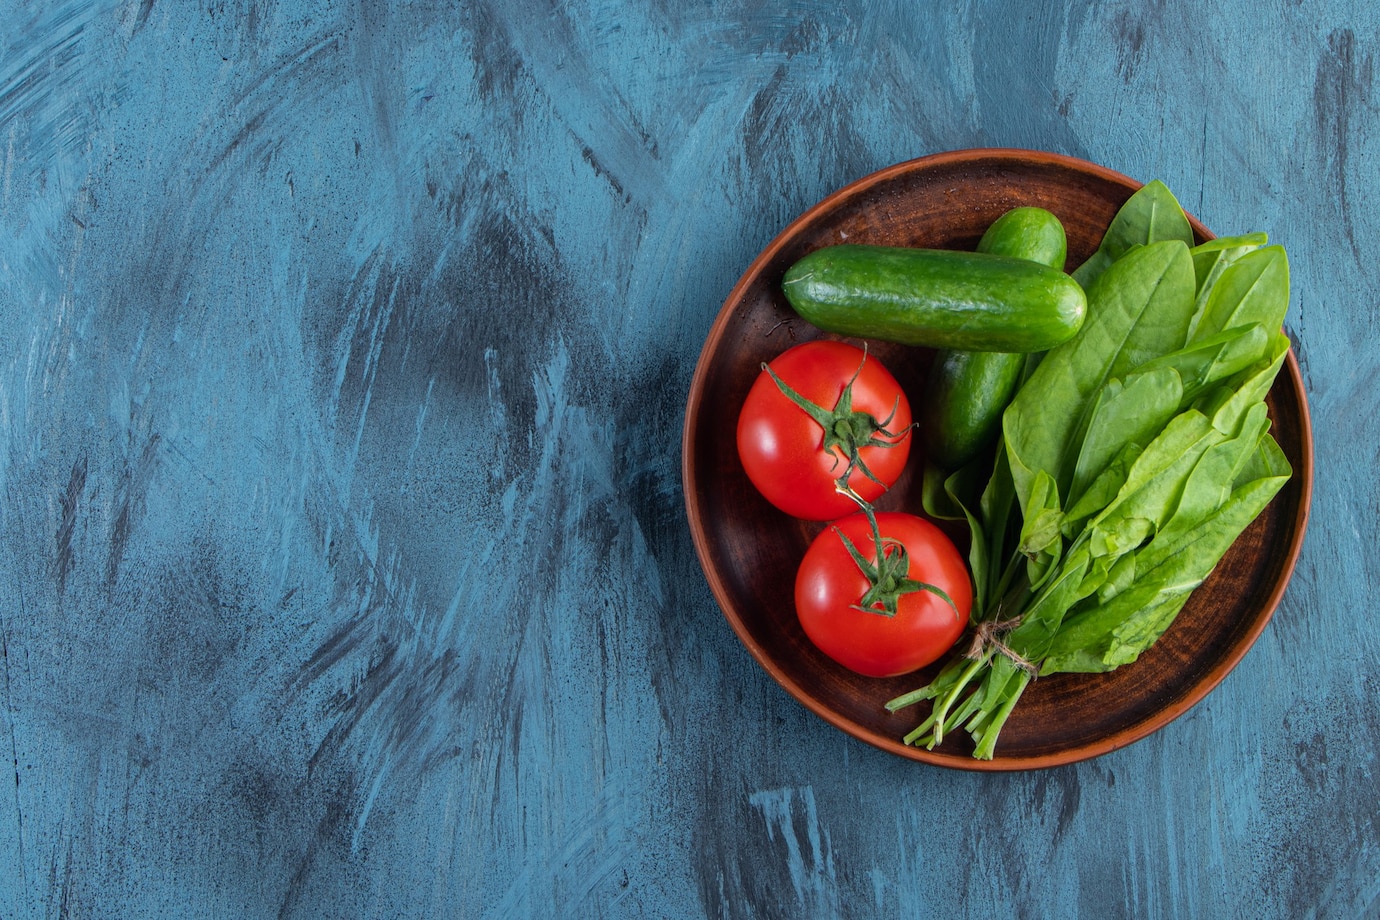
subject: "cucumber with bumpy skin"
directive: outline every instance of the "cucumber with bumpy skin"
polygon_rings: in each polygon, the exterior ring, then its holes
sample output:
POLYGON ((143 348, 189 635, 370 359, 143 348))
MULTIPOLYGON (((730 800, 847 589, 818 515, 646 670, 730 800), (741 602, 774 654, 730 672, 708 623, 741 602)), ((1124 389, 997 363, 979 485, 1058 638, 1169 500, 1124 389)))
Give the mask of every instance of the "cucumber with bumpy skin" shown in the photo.
POLYGON ((1054 214, 1042 208, 1025 206, 1007 211, 990 226, 978 244, 977 251, 1007 256, 1041 264, 1056 269, 1064 269, 1067 253, 1067 237, 1061 222, 1054 214))
POLYGON ((931 368, 920 415, 920 425, 928 458, 944 470, 953 472, 975 458, 995 438, 1005 408, 1013 397, 1022 377, 1027 356, 1021 353, 942 350, 937 354, 931 368))
MULTIPOLYGON (((930 373, 920 421, 930 459, 943 469, 954 471, 976 457, 996 436, 1002 414, 1021 382, 1027 355, 1017 352, 981 352, 945 349, 936 354, 930 373)), ((1011 257, 1060 269, 1064 266, 1067 249, 1066 233, 1057 217, 1043 208, 1021 207, 1006 212, 991 225, 978 244, 978 251, 1011 257)))
POLYGON ((786 298, 801 317, 825 331, 910 345, 978 351, 1019 352, 1045 351, 1072 337, 1082 325, 1087 303, 1082 288, 1065 272, 1032 262, 986 253, 841 244, 816 250, 788 268, 782 285, 786 298))

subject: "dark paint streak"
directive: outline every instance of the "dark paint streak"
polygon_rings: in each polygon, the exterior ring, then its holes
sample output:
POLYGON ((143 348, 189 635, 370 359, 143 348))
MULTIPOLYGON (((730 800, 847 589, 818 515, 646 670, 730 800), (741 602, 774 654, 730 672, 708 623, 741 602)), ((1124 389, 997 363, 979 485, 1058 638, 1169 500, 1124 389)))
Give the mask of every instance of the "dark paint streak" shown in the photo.
POLYGON ((115 514, 112 522, 105 571, 106 590, 114 589, 133 528, 142 514, 147 491, 158 465, 158 450, 161 438, 155 431, 145 441, 137 457, 126 460, 116 485, 115 514))
POLYGON ((790 122, 786 113, 790 111, 790 100, 777 99, 783 90, 788 72, 786 65, 782 64, 775 69, 767 83, 755 92, 748 110, 744 116, 741 128, 741 144, 750 173, 762 171, 772 153, 782 148, 781 141, 790 122))
POLYGON ((13 770, 17 844, 16 848, 20 874, 21 885, 27 889, 27 864, 24 851, 24 816, 19 759, 19 745, 13 715, 17 710, 13 697, 7 616, 0 612, 0 665, 3 669, 5 718, 9 731, 10 753, 13 770))
POLYGON ((1336 187, 1335 198, 1346 241, 1358 265, 1365 264, 1361 247, 1356 234, 1348 185, 1351 173, 1350 150, 1354 120, 1371 108, 1371 96, 1374 74, 1374 58, 1368 55, 1358 58, 1356 35, 1352 29, 1336 29, 1328 35, 1327 48, 1318 65, 1313 88, 1314 119, 1321 149, 1330 166, 1329 174, 1336 187))
POLYGON ((56 578, 59 597, 65 592, 67 579, 73 563, 73 553, 72 542, 81 497, 85 489, 87 474, 87 459, 84 454, 74 465, 67 485, 60 498, 60 511, 59 524, 56 536, 56 578))
POLYGON ((618 436, 613 454, 618 493, 629 497, 630 509, 648 546, 648 553, 662 568, 658 586, 664 597, 654 644, 658 660, 650 676, 664 725, 679 727, 685 717, 679 699, 686 664, 695 660, 701 633, 692 619, 694 592, 684 587, 695 584, 700 570, 684 523, 679 469, 669 462, 662 445, 675 438, 683 420, 682 394, 688 387, 686 370, 669 358, 631 377, 624 389, 638 397, 621 403, 615 430, 618 436))
MULTIPOLYGON (((339 797, 330 801, 317 824, 315 833, 308 842, 287 885, 277 916, 281 920, 287 920, 298 914, 298 908, 309 900, 309 879, 323 847, 340 845, 348 815, 348 808, 339 797)), ((315 912, 313 907, 308 909, 307 916, 315 912)))
MULTIPOLYGON (((295 695, 344 679, 347 687, 330 701, 331 726, 308 763, 313 775, 336 761, 359 761, 373 780, 406 785, 468 753, 465 730, 478 727, 497 749, 496 776, 516 775, 533 756, 523 749, 529 717, 542 710, 537 731, 550 731, 545 693, 520 663, 535 660, 537 674, 552 673, 568 650, 552 648, 552 599, 562 596, 565 563, 594 550, 596 572, 627 571, 618 553, 629 543, 624 487, 583 480, 602 464, 600 442, 610 439, 629 485, 653 484, 654 503, 635 506, 645 529, 665 533, 679 518, 673 456, 653 447, 674 438, 679 419, 679 391, 664 385, 667 367, 655 370, 656 380, 619 381, 586 330, 574 324, 561 288, 565 274, 546 234, 534 235, 515 207, 508 182, 476 171, 456 179, 461 195, 433 182, 427 189, 428 200, 464 203, 464 225, 455 228, 450 204, 436 212, 441 236, 464 231, 461 251, 402 263, 370 263, 356 276, 342 313, 359 333, 347 337, 338 392, 321 394, 334 408, 343 448, 352 439, 364 456, 383 461, 369 464, 377 502, 372 511, 386 547, 410 518, 411 495, 382 486, 382 478, 397 470, 394 432, 403 425, 375 397, 387 390, 400 405, 415 405, 433 386, 440 405, 482 408, 459 434, 487 461, 527 473, 498 479, 505 507, 495 507, 499 496, 469 495, 465 501, 483 515, 502 515, 489 534, 499 545, 476 543, 466 565, 504 559, 505 572, 471 576, 493 594, 401 595, 386 588, 404 575, 363 554, 335 552, 331 562, 338 584, 332 628, 292 681, 295 695), (582 378, 611 378, 607 390, 569 393, 564 377, 572 358, 550 361, 553 341, 579 358, 582 378), (478 305, 494 303, 523 322, 486 322, 478 305), (603 415, 610 391, 639 394, 615 403, 623 423, 603 415), (433 329, 417 327, 439 312, 447 321, 433 329), (450 607, 458 625, 444 628, 450 607), (589 399, 593 415, 573 401, 589 399)), ((350 805, 353 821, 366 820, 368 798, 350 805)), ((317 339, 323 352, 338 334, 322 327, 317 339)), ((335 534, 353 531, 349 520, 335 520, 328 529, 335 534)), ((326 506, 331 517, 345 509, 326 506)))
MULTIPOLYGON (((67 920, 71 917, 73 888, 73 852, 71 839, 69 838, 66 857, 62 864, 62 874, 61 881, 59 886, 55 877, 50 879, 50 891, 56 891, 58 896, 57 907, 57 914, 58 920, 67 920)), ((53 861, 53 870, 54 877, 58 871, 57 859, 53 861)))
MULTIPOLYGON (((315 97, 337 87, 347 71, 341 56, 341 41, 334 27, 327 27, 280 56, 255 75, 231 98, 226 114, 186 145, 172 174, 175 185, 163 199, 166 203, 154 224, 158 230, 134 270, 141 283, 122 290, 132 302, 123 308, 132 312, 150 307, 149 292, 153 292, 152 305, 170 311, 185 301, 186 291, 204 250, 225 211, 234 204, 239 188, 258 170, 267 166, 284 143, 297 129, 297 99, 315 97)), ((195 323, 196 316, 183 321, 195 323)))
POLYGON ((1081 785, 1077 769, 1069 768, 1041 772, 1036 781, 1036 802, 1042 812, 1055 806, 1056 802, 1046 802, 1051 786, 1057 787, 1057 820, 1052 842, 1056 847, 1067 837, 1078 815, 1081 796, 1081 785))
POLYGON ((637 113, 616 87, 608 85, 583 53, 565 5, 547 2, 517 3, 508 1, 481 4, 481 38, 493 57, 486 55, 485 66, 496 60, 507 63, 507 69, 486 87, 489 93, 497 93, 499 88, 512 92, 514 83, 503 84, 520 74, 536 80, 541 87, 563 86, 563 92, 551 96, 558 117, 581 147, 588 147, 597 161, 630 201, 643 204, 669 194, 655 165, 661 156, 658 147, 637 113))
MULTIPOLYGON (((1289 713, 1282 728, 1284 737, 1291 738, 1294 758, 1287 776, 1310 794, 1307 800, 1318 803, 1328 796, 1352 805, 1339 811, 1325 840, 1304 833, 1305 815, 1289 815, 1285 817, 1299 832, 1283 835, 1276 847, 1283 863, 1297 869, 1279 878, 1279 900, 1285 904, 1288 916, 1349 917, 1374 916, 1369 909, 1380 897, 1380 876, 1375 875, 1376 856, 1365 842, 1380 839, 1380 814, 1372 807, 1358 804, 1380 802, 1380 777, 1367 765, 1357 763, 1348 742, 1339 756, 1328 748, 1339 741, 1323 728, 1330 717, 1348 726, 1348 737, 1374 737, 1380 730, 1380 713, 1371 706, 1317 699, 1306 701, 1298 712, 1289 713)), ((1380 681, 1372 675, 1364 681, 1371 699, 1380 686, 1380 681)))
POLYGON ((622 185, 618 180, 598 159, 592 148, 587 145, 581 149, 582 157, 591 167, 597 175, 609 182, 615 193, 626 201, 628 197, 622 185))
POLYGON ((1117 71, 1124 83, 1130 84, 1135 80, 1141 57, 1141 51, 1146 39, 1146 31, 1144 22, 1129 10, 1122 10, 1117 13, 1113 25, 1114 35, 1118 51, 1117 58, 1117 71))
MULTIPOLYGON (((1065 27, 1073 30, 1075 35, 1096 5, 1029 4, 1015 0, 1002 0, 976 11, 972 53, 975 62, 974 77, 976 98, 983 111, 1003 112, 1002 119, 984 119, 982 129, 943 145, 949 149, 977 146, 1022 146, 1059 152, 1074 156, 1088 156, 1084 139, 1072 129, 1062 104, 1078 96, 1078 88, 1060 85, 1060 51, 1065 42, 1065 27), (987 23, 1023 23, 1019 32, 1031 39, 1012 43, 1010 29, 990 28, 987 23)), ((1099 34, 1097 42, 1106 42, 1106 36, 1099 34)))
POLYGON ((242 573, 228 569, 221 558, 219 546, 207 538, 198 538, 182 550, 177 566, 170 566, 159 577, 165 589, 148 610, 148 634, 146 645, 154 654, 142 674, 143 682, 151 688, 172 693, 182 687, 197 688, 209 694, 201 704, 208 709, 224 704, 214 694, 226 664, 237 661, 248 636, 246 618, 256 612, 248 599, 254 594, 242 573))
MULTIPOLYGON (((513 469, 532 469, 540 447, 523 438, 537 424, 541 408, 530 382, 542 371, 536 362, 562 330, 561 275, 547 239, 531 234, 532 222, 518 220, 507 182, 470 174, 456 179, 463 194, 434 187, 429 198, 463 203, 468 236, 460 253, 397 265, 369 262, 357 276, 343 313, 360 333, 350 336, 338 393, 321 394, 336 410, 338 431, 372 457, 375 449, 391 455, 394 419, 371 399, 380 390, 413 395, 402 404, 418 404, 434 384, 436 400, 452 406, 501 406, 503 429, 489 431, 495 442, 486 447, 480 426, 462 433, 478 452, 513 469), (494 322, 473 305, 498 303, 523 323, 494 322), (509 357, 496 365, 487 360, 490 353, 509 357), (424 333, 418 322, 437 323, 424 333)), ((304 693, 342 669, 355 672, 346 691, 331 702, 331 727, 311 756, 308 768, 314 773, 341 756, 361 757, 377 771, 386 763, 395 782, 411 781, 460 755, 461 727, 494 710, 512 713, 502 729, 510 750, 516 753, 524 696, 532 689, 520 683, 510 663, 522 654, 522 640, 542 617, 520 616, 515 632, 508 619, 485 608, 483 596, 460 601, 464 632, 482 630, 481 621, 499 615, 491 641, 509 649, 499 661, 477 661, 440 627, 452 599, 442 596, 406 598, 389 589, 390 576, 363 552, 339 554, 332 566, 340 579, 334 609, 345 614, 293 678, 294 693, 304 693)), ((557 592, 560 520, 574 497, 562 494, 535 520, 522 519, 498 531, 502 556, 530 557, 539 564, 522 572, 522 584, 498 589, 493 604, 513 603, 512 590, 525 606, 557 592)), ((375 509, 389 535, 408 519, 410 498, 401 496, 375 509)), ((319 341, 323 352, 338 335, 323 329, 319 341)), ((443 208, 434 215, 449 226, 456 212, 443 208)), ((494 499, 480 496, 479 507, 492 515, 494 499)), ((333 533, 353 530, 343 519, 332 525, 333 533)), ((397 464, 384 463, 377 471, 397 470, 397 464)))
POLYGON ((29 20, 13 30, 7 29, 5 51, 0 57, 0 129, 6 134, 23 123, 32 142, 33 159, 25 165, 31 174, 38 175, 62 151, 83 143, 89 124, 86 110, 68 105, 68 99, 79 96, 78 88, 83 78, 82 62, 86 29, 109 9, 112 4, 73 2, 34 13, 29 20))

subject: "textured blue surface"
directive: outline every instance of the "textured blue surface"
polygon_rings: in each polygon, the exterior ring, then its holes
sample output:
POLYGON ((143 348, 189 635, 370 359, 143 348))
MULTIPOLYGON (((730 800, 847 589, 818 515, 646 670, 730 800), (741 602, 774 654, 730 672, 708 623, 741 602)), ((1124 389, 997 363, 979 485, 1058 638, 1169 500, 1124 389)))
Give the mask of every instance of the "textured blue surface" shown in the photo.
POLYGON ((1380 685, 1377 358, 1378 12, 1372 2, 1087 3, 869 3, 474 2, 470 4, 74 2, 0 3, 0 918, 487 917, 1368 917, 1380 915, 1380 685), (1306 374, 1318 459, 1313 521, 1296 576, 1272 624, 1239 668, 1192 713, 1132 747, 1072 768, 983 777, 910 764, 850 739, 805 711, 756 666, 722 619, 694 559, 679 492, 679 423, 698 350, 725 294, 752 256, 801 209, 878 167, 938 150, 991 145, 1053 149, 1168 185, 1218 233, 1265 229, 1290 249, 1296 293, 1289 324, 1306 374))

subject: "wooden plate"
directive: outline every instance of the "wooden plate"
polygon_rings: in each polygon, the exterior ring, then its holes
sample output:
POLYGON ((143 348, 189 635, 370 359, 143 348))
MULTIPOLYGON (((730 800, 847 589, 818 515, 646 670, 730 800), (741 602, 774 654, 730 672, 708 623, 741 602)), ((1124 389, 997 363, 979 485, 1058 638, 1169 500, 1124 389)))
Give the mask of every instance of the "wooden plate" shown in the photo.
MULTIPOLYGON (((770 506, 750 485, 736 455, 735 431, 738 410, 762 363, 799 342, 826 336, 794 315, 779 290, 785 268, 817 247, 844 242, 972 250, 990 222, 1012 207, 1035 204, 1056 213, 1067 231, 1070 269, 1092 254, 1114 213, 1141 183, 1085 161, 1048 153, 992 149, 939 154, 889 167, 849 185, 802 214, 755 259, 729 295, 705 343, 690 390, 683 437, 683 479, 688 518, 699 558, 715 597, 738 636, 769 674, 812 711, 844 731, 897 755, 942 766, 973 770, 1016 770, 1067 764, 1103 754, 1147 736, 1185 712, 1216 686, 1244 655, 1271 618, 1295 566, 1307 522, 1312 484, 1312 446, 1308 411, 1296 356, 1292 351, 1267 400, 1275 436, 1294 468, 1294 476, 1194 594, 1169 631, 1135 663, 1104 675, 1057 675, 1039 679, 1027 690, 1004 728, 993 761, 974 761, 966 734, 960 733, 932 752, 899 741, 925 715, 927 703, 889 715, 883 702, 926 683, 939 666, 893 680, 861 677, 833 663, 808 642, 792 607, 795 570, 808 544, 824 525, 793 520, 770 506)), ((922 400, 930 351, 875 342, 868 347, 893 371, 917 406, 922 400)), ((878 506, 918 511, 922 455, 913 450, 908 472, 878 506)), ((1213 237, 1203 225, 1189 217, 1200 239, 1213 237)))

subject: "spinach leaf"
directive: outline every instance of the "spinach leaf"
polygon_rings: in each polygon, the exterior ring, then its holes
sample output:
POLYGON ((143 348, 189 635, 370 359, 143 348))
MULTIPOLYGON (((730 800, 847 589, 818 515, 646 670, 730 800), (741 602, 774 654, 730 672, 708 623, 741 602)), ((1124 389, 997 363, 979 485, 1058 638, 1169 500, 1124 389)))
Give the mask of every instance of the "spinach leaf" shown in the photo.
POLYGON ((948 490, 948 479, 953 476, 932 462, 926 464, 923 471, 921 497, 922 507, 926 515, 937 520, 954 521, 965 520, 965 512, 951 496, 948 490))
POLYGON ((1194 261, 1197 289, 1193 320, 1190 325, 1190 339, 1194 336, 1212 290, 1225 269, 1242 256, 1263 246, 1267 241, 1266 234, 1261 233, 1242 236, 1218 238, 1193 247, 1191 251, 1194 261))
MULTIPOLYGON (((1240 432, 1237 436, 1213 445, 1205 451, 1185 481, 1176 508, 1161 522, 1157 539, 1161 545, 1195 528, 1229 498, 1241 470, 1250 459, 1269 427, 1266 405, 1256 402, 1245 415, 1240 432)), ((1146 561, 1156 562, 1154 547, 1147 547, 1146 561)))
POLYGON ((1259 362, 1269 353, 1272 337, 1263 325, 1254 324, 1231 329, 1202 338, 1180 350, 1148 362, 1137 369, 1136 374, 1152 372, 1161 368, 1173 368, 1178 374, 1182 387, 1183 406, 1187 406, 1210 386, 1259 362))
POLYGON ((1125 382, 1115 378, 1109 380, 1097 396, 1088 418, 1087 428, 1074 469, 1069 495, 1074 502, 1083 496, 1089 486, 1128 444, 1146 445, 1180 409, 1184 394, 1180 374, 1170 365, 1145 370, 1139 370, 1127 377, 1125 382))
POLYGON ((1063 535, 1068 539, 1073 539, 1082 529, 1088 519, 1112 502, 1125 484, 1131 468, 1144 450, 1142 445, 1133 441, 1124 444, 1114 459, 1105 467, 1064 514, 1063 535))
MULTIPOLYGON (((1075 439, 1082 443, 1070 490, 1072 502, 1069 518, 1084 519, 1111 499, 1105 492, 1111 481, 1102 481, 1097 495, 1088 495, 1089 488, 1100 478, 1110 463, 1129 447, 1141 450, 1176 413, 1186 407, 1211 385, 1249 367, 1264 357, 1271 340, 1262 326, 1256 325, 1226 331, 1142 365, 1123 381, 1111 378, 1097 396, 1083 435, 1075 439)), ((1070 522, 1066 517, 1066 536, 1070 522)))
POLYGON ((1285 250, 1279 246, 1270 246, 1249 252, 1227 265, 1212 285, 1192 334, 1195 341, 1234 327, 1258 324, 1269 330, 1278 330, 1282 324, 1289 302, 1289 267, 1285 250))
POLYGON ((1181 207, 1169 189, 1160 180, 1154 180, 1135 192, 1121 207, 1106 231, 1097 250, 1086 262, 1073 272, 1073 276, 1086 290, 1116 261, 1136 247, 1167 240, 1178 240, 1189 246, 1193 244, 1192 230, 1181 207))
POLYGON ((1191 252, 1193 257, 1199 292, 1214 280, 1226 266, 1244 254, 1267 244, 1269 239, 1265 233, 1252 233, 1244 235, 1216 238, 1192 247, 1191 252))
POLYGON ((1196 403, 1204 413, 1212 418, 1214 426, 1225 433, 1233 432, 1239 427, 1241 419, 1254 403, 1263 401, 1286 358, 1290 345, 1287 337, 1280 331, 1272 337, 1269 351, 1263 359, 1245 370, 1227 379, 1203 395, 1196 403))
POLYGON ((1044 470, 1053 478, 1060 495, 1067 495, 1081 446, 1075 437, 1095 397, 1109 378, 1121 376, 1146 361, 1183 347, 1192 306, 1195 281, 1189 249, 1180 241, 1157 242, 1135 249, 1113 264, 1090 289, 1088 317, 1076 337, 1048 352, 1007 409, 1003 421, 1009 461, 1022 512, 1026 514, 1036 471, 1044 470))
POLYGON ((1113 500, 1088 522, 1085 529, 1096 555, 1121 554, 1116 547, 1122 542, 1116 535, 1127 532, 1130 521, 1143 520, 1155 522, 1165 519, 1179 497, 1178 489, 1205 451, 1226 438, 1213 425, 1210 419, 1195 409, 1189 409, 1173 418, 1137 458, 1130 468, 1125 482, 1113 500))
POLYGON ((1035 594, 1020 617, 1019 624, 1006 639, 1010 648, 1027 660, 1038 661, 1043 657, 1069 609, 1096 590, 1105 578, 1107 568, 1094 565, 1094 560, 1085 543, 1074 545, 1062 559, 1057 569, 1051 572, 1042 589, 1035 594))
POLYGON ((1196 521, 1193 527, 1168 528, 1135 557, 1136 571, 1130 587, 1111 596, 1083 606, 1066 616, 1041 665, 1041 674, 1106 671, 1131 662, 1158 639, 1183 606, 1194 588, 1206 579, 1242 531, 1256 518, 1292 473, 1277 443, 1267 434, 1259 434, 1248 453, 1254 458, 1256 474, 1235 488, 1221 505, 1196 521))
POLYGON ((1063 518, 1059 503, 1059 497, 1054 481, 1042 470, 1037 472, 1032 485, 1032 493, 1024 513, 1018 548, 1019 552, 1029 559, 1028 576, 1032 586, 1037 589, 1041 586, 1045 577, 1057 562, 1062 548, 1061 533, 1063 518))
POLYGON ((980 612, 982 618, 999 617, 1003 606, 1010 603, 1009 596, 1012 592, 1022 593, 1028 590, 1028 585, 1017 582, 1017 562, 1019 558, 1009 546, 1013 522, 1020 521, 1014 514, 1016 507, 1015 493, 1004 446, 999 437, 992 476, 982 494, 978 509, 981 521, 980 533, 985 543, 985 556, 988 561, 986 577, 979 587, 983 597, 980 612))

